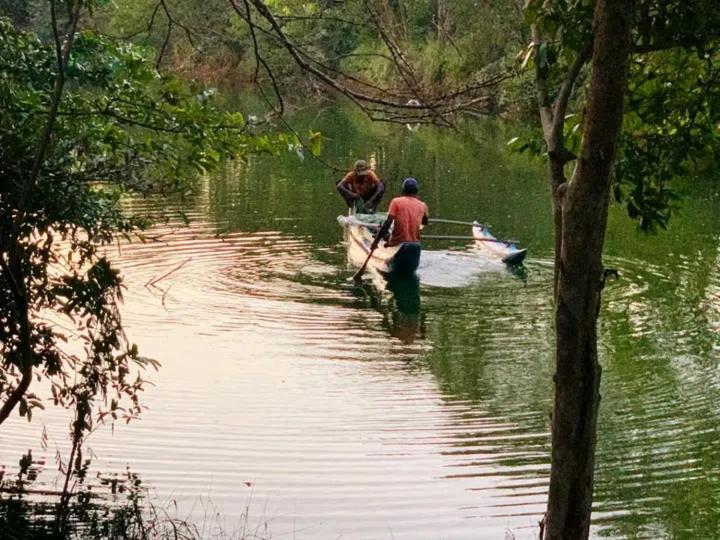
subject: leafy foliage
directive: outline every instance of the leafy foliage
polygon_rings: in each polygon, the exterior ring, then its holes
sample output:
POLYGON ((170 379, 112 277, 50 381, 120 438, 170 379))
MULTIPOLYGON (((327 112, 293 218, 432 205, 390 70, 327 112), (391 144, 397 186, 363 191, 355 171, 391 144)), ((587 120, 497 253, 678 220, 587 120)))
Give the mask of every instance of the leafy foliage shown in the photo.
MULTIPOLYGON (((670 181, 674 178, 691 174, 694 168, 716 164, 720 161, 718 149, 720 105, 720 17, 710 1, 696 0, 691 2, 645 0, 636 3, 635 58, 631 64, 623 127, 615 170, 614 199, 626 207, 629 217, 637 222, 641 229, 649 231, 666 226, 674 209, 679 205, 679 197, 671 190, 670 181)), ((525 8, 526 19, 539 29, 544 38, 537 57, 548 78, 550 98, 554 99, 569 67, 585 45, 592 42, 591 20, 594 2, 579 0, 548 3, 537 0, 530 0, 525 8)), ((582 140, 583 100, 586 78, 581 71, 571 113, 565 117, 564 142, 568 150, 577 154, 582 140)), ((512 140, 509 145, 512 150, 542 153, 538 138, 512 140)), ((528 50, 517 56, 525 69, 533 64, 528 50)))
POLYGON ((637 221, 642 229, 651 230, 658 226, 665 228, 679 198, 670 188, 672 178, 690 175, 696 169, 720 162, 720 130, 716 124, 720 114, 720 56, 716 53, 692 51, 680 48, 637 58, 632 66, 620 154, 616 168, 615 199, 626 204, 629 216, 637 221))
MULTIPOLYGON (((7 20, 0 19, 0 138, 0 359, 0 395, 7 399, 18 388, 29 356, 35 376, 50 380, 53 404, 76 408, 76 430, 91 426, 93 407, 100 415, 129 420, 141 412, 138 397, 144 383, 138 370, 158 363, 143 357, 123 333, 118 306, 123 281, 101 250, 119 233, 128 235, 149 225, 146 217, 123 215, 118 204, 124 195, 187 190, 194 177, 217 166, 222 160, 257 151, 274 151, 297 144, 295 137, 252 136, 241 114, 221 111, 214 103, 213 92, 185 83, 175 77, 159 75, 143 49, 109 40, 90 31, 78 33, 64 72, 65 90, 36 184, 27 189, 40 134, 45 128, 58 72, 55 50, 31 33, 16 30, 7 20)), ((19 413, 30 419, 34 408, 43 406, 39 396, 29 392, 19 401, 19 413)))
POLYGON ((175 512, 169 503, 167 508, 157 507, 150 502, 149 490, 144 486, 139 476, 127 468, 121 473, 102 473, 90 474, 91 458, 81 458, 74 464, 64 464, 70 468, 72 491, 66 499, 58 493, 49 493, 41 478, 46 461, 33 459, 32 451, 28 450, 20 459, 18 473, 13 477, 0 475, 0 528, 4 540, 58 540, 62 539, 87 540, 107 539, 128 540, 201 539, 202 534, 198 527, 174 516, 175 512), (37 492, 45 492, 45 497, 37 498, 37 492))
MULTIPOLYGON (((527 29, 520 24, 522 0, 407 0, 400 2, 390 0, 314 1, 275 0, 263 2, 273 12, 282 25, 283 30, 315 65, 327 67, 329 73, 362 80, 373 85, 392 86, 406 82, 395 65, 385 37, 399 47, 405 60, 412 68, 418 85, 435 88, 468 82, 490 66, 503 63, 504 59, 528 39, 527 29)), ((246 19, 244 2, 234 1, 237 11, 230 8, 227 0, 166 0, 167 9, 155 9, 158 1, 124 0, 113 4, 96 17, 96 24, 104 30, 117 35, 133 35, 139 42, 153 45, 157 51, 164 50, 164 62, 175 70, 202 76, 224 85, 245 83, 256 78, 256 53, 253 35, 246 19)), ((252 19, 258 52, 274 75, 275 82, 290 99, 300 91, 304 94, 316 93, 317 88, 273 37, 264 32, 269 28, 255 13, 252 19)), ((261 67, 258 74, 263 85, 270 87, 268 72, 261 67)))
POLYGON ((524 9, 525 19, 527 23, 537 26, 548 41, 546 45, 548 58, 551 63, 556 59, 561 57, 568 58, 570 53, 580 51, 592 38, 592 25, 594 1, 590 0, 561 0, 553 2, 546 2, 542 0, 528 0, 524 9))

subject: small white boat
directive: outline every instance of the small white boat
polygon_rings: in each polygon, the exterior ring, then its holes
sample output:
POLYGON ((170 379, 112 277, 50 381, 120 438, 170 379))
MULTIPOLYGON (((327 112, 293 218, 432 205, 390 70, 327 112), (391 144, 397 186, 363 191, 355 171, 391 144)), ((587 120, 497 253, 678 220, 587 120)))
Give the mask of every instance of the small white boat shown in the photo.
MULTIPOLYGON (((348 248, 348 257, 352 265, 359 267, 363 264, 368 255, 375 234, 388 216, 384 212, 374 214, 352 214, 348 216, 337 216, 338 223, 345 229, 345 238, 348 248)), ((414 242, 406 242, 397 246, 385 247, 382 241, 370 258, 369 264, 380 272, 387 275, 410 276, 414 274, 419 265, 422 244, 414 242)))
POLYGON ((508 265, 518 265, 522 263, 525 257, 527 252, 526 248, 521 249, 517 242, 500 240, 494 237, 487 227, 476 221, 472 225, 472 231, 476 246, 480 250, 492 257, 498 258, 508 265))

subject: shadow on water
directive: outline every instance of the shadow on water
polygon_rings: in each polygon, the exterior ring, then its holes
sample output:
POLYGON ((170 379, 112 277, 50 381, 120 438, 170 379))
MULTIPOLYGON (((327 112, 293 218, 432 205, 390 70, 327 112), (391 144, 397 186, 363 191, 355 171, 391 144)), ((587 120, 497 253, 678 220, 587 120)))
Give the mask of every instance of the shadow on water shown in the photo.
POLYGON ((423 314, 421 308, 420 280, 416 275, 404 277, 392 276, 383 277, 378 274, 370 281, 359 284, 354 291, 372 300, 370 305, 382 315, 382 325, 391 337, 399 339, 403 344, 411 344, 417 339, 423 339, 425 331, 423 314))
POLYGON ((391 335, 406 343, 412 343, 416 337, 423 337, 424 331, 421 309, 420 280, 416 275, 404 278, 389 276, 387 280, 387 288, 392 294, 392 305, 386 325, 391 335))

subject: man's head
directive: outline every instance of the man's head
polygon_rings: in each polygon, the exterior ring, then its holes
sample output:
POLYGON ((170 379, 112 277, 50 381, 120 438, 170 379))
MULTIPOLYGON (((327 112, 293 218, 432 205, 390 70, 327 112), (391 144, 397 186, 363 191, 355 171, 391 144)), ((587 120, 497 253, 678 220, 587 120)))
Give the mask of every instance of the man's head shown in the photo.
POLYGON ((418 181, 415 178, 409 177, 403 180, 402 185, 402 194, 407 195, 414 195, 418 193, 419 187, 418 181))
POLYGON ((354 172, 359 176, 364 176, 368 173, 369 169, 367 162, 364 160, 357 160, 354 165, 354 172))

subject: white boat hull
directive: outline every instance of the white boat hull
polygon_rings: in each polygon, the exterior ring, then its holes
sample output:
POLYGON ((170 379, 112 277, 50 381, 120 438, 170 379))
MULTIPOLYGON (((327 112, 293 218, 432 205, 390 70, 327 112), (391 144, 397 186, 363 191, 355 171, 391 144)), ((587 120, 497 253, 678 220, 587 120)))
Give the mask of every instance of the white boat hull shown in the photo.
MULTIPOLYGON (((398 246, 385 247, 382 241, 372 254, 368 265, 385 274, 398 274, 413 275, 418 266, 420 253, 420 245, 416 243, 405 243, 398 246)), ((376 224, 363 224, 354 216, 339 216, 338 221, 345 230, 345 240, 348 247, 348 258, 351 265, 357 267, 362 266, 369 254, 371 245, 374 239, 374 235, 379 228, 376 224)), ((374 221, 385 216, 381 214, 375 214, 374 221)))
POLYGON ((499 259, 503 262, 510 265, 517 265, 522 263, 527 253, 527 249, 522 249, 514 242, 508 242, 499 240, 493 236, 488 229, 476 221, 472 227, 473 236, 477 249, 490 256, 499 259))

